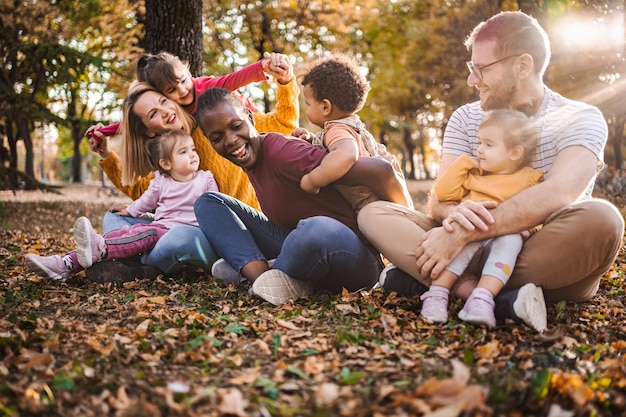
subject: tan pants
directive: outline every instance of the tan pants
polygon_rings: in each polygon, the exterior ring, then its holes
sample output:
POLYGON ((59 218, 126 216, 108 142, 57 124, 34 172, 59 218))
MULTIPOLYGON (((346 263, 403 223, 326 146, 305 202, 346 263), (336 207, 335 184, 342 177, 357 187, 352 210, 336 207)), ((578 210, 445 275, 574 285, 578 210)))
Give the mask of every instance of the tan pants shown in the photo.
MULTIPOLYGON (((617 209, 605 200, 594 199, 576 203, 562 209, 550 216, 541 229, 525 242, 512 275, 504 289, 516 289, 527 283, 533 283, 542 287, 548 304, 560 301, 582 301, 590 299, 597 293, 601 277, 613 264, 622 245, 624 229, 624 219, 617 209)), ((431 280, 421 278, 416 265, 415 253, 425 232, 436 226, 435 222, 424 214, 393 203, 378 201, 368 205, 361 210, 358 217, 359 228, 373 245, 393 264, 427 286, 431 280)))

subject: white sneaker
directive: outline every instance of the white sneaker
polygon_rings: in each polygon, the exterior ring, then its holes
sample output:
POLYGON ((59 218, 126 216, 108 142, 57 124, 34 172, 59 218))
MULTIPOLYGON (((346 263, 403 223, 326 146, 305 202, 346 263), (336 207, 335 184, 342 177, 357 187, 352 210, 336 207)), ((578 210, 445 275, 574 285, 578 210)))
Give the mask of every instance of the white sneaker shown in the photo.
POLYGON ((519 288, 516 299, 513 304, 513 310, 516 316, 530 327, 535 329, 539 332, 543 332, 547 327, 547 310, 544 296, 541 288, 532 283, 529 283, 519 288))
POLYGON ((77 245, 77 256, 79 264, 85 268, 92 267, 93 263, 101 261, 106 251, 106 244, 103 237, 95 232, 89 220, 85 217, 80 217, 75 221, 73 230, 77 245))
POLYGON ((270 269, 259 276, 252 284, 252 292, 267 301, 275 305, 287 303, 290 299, 295 300, 303 296, 313 294, 313 286, 311 282, 297 280, 290 277, 282 271, 275 269, 270 269))
POLYGON ((216 278, 220 279, 228 284, 233 284, 238 285, 241 281, 245 279, 244 277, 222 258, 221 258, 214 262, 211 268, 211 275, 216 278))

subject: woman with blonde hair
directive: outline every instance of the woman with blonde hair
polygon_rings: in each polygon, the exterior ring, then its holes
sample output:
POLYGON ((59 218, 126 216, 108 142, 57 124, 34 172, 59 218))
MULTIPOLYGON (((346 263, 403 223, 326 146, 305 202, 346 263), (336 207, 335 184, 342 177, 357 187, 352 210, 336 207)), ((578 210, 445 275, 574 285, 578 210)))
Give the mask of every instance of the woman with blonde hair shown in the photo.
MULTIPOLYGON (((201 161, 200 168, 212 171, 221 191, 238 199, 255 208, 260 206, 248 178, 239 167, 233 165, 216 153, 200 129, 196 127, 195 119, 179 106, 153 87, 145 83, 133 83, 123 104, 122 147, 122 159, 109 148, 108 137, 97 132, 97 125, 89 129, 95 134, 89 140, 90 149, 101 156, 100 165, 114 185, 134 200, 148 188, 154 169, 149 160, 146 145, 151 138, 173 129, 181 129, 191 133, 201 161)), ((180 225, 172 228, 157 244, 150 253, 142 256, 140 263, 153 266, 167 274, 181 269, 184 264, 192 264, 208 270, 218 257, 204 235, 195 228, 180 225)), ((298 87, 294 79, 293 68, 289 62, 287 70, 274 75, 278 83, 276 108, 270 113, 254 113, 253 117, 260 131, 289 133, 297 127, 299 118, 298 87)), ((104 262, 97 264, 99 270, 86 272, 89 278, 99 282, 135 278, 125 276, 134 273, 146 274, 144 270, 132 271, 122 262, 104 262)), ((132 219, 116 215, 120 207, 113 205, 106 214, 103 222, 104 232, 128 226, 137 222, 149 222, 149 219, 132 219)))

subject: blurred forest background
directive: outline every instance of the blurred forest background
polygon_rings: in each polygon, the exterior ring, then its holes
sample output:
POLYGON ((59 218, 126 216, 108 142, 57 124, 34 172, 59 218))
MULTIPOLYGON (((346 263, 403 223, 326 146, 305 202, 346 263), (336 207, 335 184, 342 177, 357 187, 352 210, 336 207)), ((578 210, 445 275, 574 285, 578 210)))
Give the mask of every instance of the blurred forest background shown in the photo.
MULTIPOLYGON (((553 58, 546 77, 547 85, 565 96, 597 105, 606 117, 610 132, 605 158, 611 175, 619 176, 623 167, 623 142, 626 117, 625 77, 626 73, 625 0, 549 0, 527 1, 493 0, 307 0, 0 0, 0 189, 36 188, 45 183, 104 181, 97 156, 89 151, 83 132, 92 124, 120 121, 121 103, 134 76, 135 59, 143 52, 169 51, 188 61, 193 75, 224 75, 260 59, 264 51, 275 51, 290 55, 296 71, 303 62, 331 52, 353 52, 364 62, 372 89, 361 117, 372 132, 404 161, 408 178, 429 179, 436 175, 442 134, 450 114, 459 106, 478 97, 466 83, 468 73, 465 63, 471 56, 462 43, 476 24, 501 10, 521 10, 536 17, 551 36, 553 58)), ((274 89, 270 81, 243 90, 267 111, 272 110, 274 89)), ((301 111, 301 124, 306 126, 306 116, 301 111)), ((112 145, 119 146, 119 137, 112 145)))

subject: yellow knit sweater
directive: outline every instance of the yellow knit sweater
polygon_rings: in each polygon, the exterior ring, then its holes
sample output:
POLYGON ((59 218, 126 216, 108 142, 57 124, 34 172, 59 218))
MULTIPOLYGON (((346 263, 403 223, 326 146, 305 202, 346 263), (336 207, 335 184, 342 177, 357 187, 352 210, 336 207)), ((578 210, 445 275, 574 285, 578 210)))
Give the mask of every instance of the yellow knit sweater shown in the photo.
MULTIPOLYGON (((200 159, 200 170, 210 170, 213 174, 218 185, 220 192, 227 194, 257 209, 260 208, 253 188, 245 172, 239 167, 217 154, 198 126, 192 133, 196 149, 200 159)), ((298 126, 299 116, 299 105, 298 100, 299 90, 295 79, 286 85, 279 85, 277 91, 277 103, 275 111, 267 114, 254 113, 256 127, 259 132, 275 132, 289 134, 298 126)), ((108 157, 100 161, 100 166, 114 185, 134 200, 144 193, 153 177, 153 172, 144 177, 138 177, 134 185, 124 186, 121 182, 121 162, 119 156, 112 151, 108 157)))

